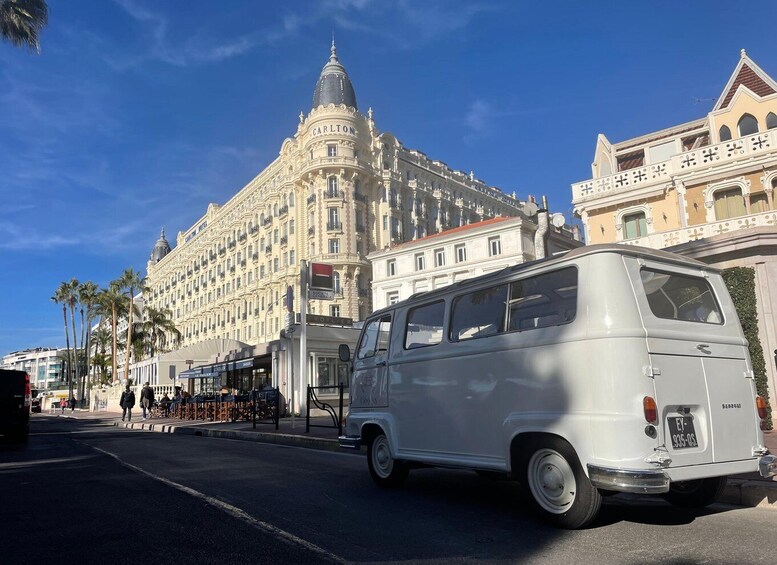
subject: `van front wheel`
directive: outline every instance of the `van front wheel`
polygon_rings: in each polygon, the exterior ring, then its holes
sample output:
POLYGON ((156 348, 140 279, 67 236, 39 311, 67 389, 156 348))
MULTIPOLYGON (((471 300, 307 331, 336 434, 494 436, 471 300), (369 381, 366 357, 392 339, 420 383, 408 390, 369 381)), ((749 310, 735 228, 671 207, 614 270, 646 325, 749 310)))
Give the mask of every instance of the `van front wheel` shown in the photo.
POLYGON ((405 461, 394 459, 391 454, 388 440, 385 434, 379 434, 370 441, 368 449, 368 466, 370 474, 375 483, 380 486, 386 488, 395 488, 401 486, 406 479, 409 473, 409 466, 405 461))
POLYGON ((682 481, 671 483, 669 492, 662 495, 664 499, 676 506, 686 508, 701 508, 713 503, 721 496, 727 483, 727 476, 687 481, 682 481))
POLYGON ((591 522, 598 514, 601 504, 601 496, 585 474, 572 447, 560 438, 548 437, 527 446, 522 452, 520 469, 521 473, 521 483, 531 496, 536 509, 544 519, 556 526, 568 529, 582 528, 591 522))

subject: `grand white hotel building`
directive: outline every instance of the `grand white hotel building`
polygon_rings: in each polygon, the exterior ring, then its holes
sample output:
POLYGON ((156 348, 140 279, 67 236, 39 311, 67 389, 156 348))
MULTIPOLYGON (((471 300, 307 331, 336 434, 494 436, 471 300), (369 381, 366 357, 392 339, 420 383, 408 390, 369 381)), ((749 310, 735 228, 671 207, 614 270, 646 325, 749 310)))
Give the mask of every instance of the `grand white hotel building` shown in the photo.
POLYGON ((252 345, 275 340, 285 323, 283 298, 289 285, 295 289, 294 305, 299 305, 299 272, 301 259, 334 264, 335 301, 311 301, 310 313, 362 319, 372 311, 370 284, 373 275, 366 254, 448 229, 499 216, 517 216, 526 204, 479 180, 402 145, 392 133, 378 131, 371 108, 365 115, 359 111, 353 87, 332 43, 331 54, 317 82, 310 111, 300 115, 295 134, 283 141, 278 157, 225 204, 210 204, 205 214, 186 230, 178 233, 173 250, 162 236, 155 247, 147 267, 148 306, 169 308, 182 335, 180 347, 213 338, 231 338, 252 345))

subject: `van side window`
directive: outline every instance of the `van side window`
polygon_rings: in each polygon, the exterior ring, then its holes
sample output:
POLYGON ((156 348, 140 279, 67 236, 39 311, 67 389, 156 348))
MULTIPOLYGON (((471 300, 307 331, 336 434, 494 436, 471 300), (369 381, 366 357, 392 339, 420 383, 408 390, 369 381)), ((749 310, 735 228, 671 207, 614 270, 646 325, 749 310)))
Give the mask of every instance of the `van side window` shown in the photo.
POLYGON ((497 286, 479 290, 454 298, 450 334, 451 342, 492 335, 504 332, 508 286, 504 284, 497 286))
POLYGON ((707 323, 721 324, 723 319, 720 309, 708 281, 700 277, 694 277, 673 273, 664 272, 643 268, 641 272, 641 279, 651 312, 658 318, 707 323))
POLYGON ((408 313, 405 337, 405 349, 411 349, 439 344, 442 340, 445 305, 445 301, 439 301, 434 303, 421 306, 410 309, 408 313))
POLYGON ((532 329, 559 325, 571 322, 575 318, 577 298, 577 268, 566 268, 557 271, 546 273, 511 283, 509 310, 509 331, 532 329))
POLYGON ((372 357, 383 354, 387 351, 388 347, 391 322, 391 316, 387 315, 378 319, 374 319, 368 322, 357 349, 357 359, 363 359, 372 357))

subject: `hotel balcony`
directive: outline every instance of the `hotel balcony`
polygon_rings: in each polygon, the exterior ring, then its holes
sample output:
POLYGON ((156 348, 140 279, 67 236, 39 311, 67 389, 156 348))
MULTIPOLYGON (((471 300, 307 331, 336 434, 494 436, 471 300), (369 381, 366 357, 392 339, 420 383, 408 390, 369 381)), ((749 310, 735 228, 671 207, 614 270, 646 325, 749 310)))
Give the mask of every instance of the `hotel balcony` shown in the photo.
POLYGON ((642 237, 626 239, 619 243, 630 245, 635 245, 659 249, 673 246, 689 242, 751 228, 766 227, 773 229, 777 228, 777 212, 772 210, 704 224, 650 234, 642 237))
POLYGON ((576 205, 592 200, 645 187, 660 186, 670 182, 676 177, 681 180, 695 173, 702 173, 727 168, 753 161, 758 162, 762 157, 773 156, 777 150, 777 129, 762 132, 680 153, 667 160, 617 172, 610 175, 578 183, 572 184, 573 202, 576 205))

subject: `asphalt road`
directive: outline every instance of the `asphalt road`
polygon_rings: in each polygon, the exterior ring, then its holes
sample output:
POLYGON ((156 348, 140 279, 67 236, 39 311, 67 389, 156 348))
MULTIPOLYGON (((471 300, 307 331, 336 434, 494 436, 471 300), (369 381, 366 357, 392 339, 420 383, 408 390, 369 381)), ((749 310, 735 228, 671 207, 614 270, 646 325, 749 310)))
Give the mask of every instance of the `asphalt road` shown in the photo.
POLYGON ((487 481, 470 472, 433 469, 413 471, 404 489, 385 492, 372 484, 363 456, 228 440, 121 430, 92 422, 35 415, 30 443, 25 449, 0 446, 0 538, 3 563, 339 563, 668 563, 772 563, 777 552, 777 511, 716 506, 702 511, 684 511, 659 501, 617 496, 608 498, 599 518, 590 529, 575 532, 555 530, 536 521, 511 481, 487 481))

